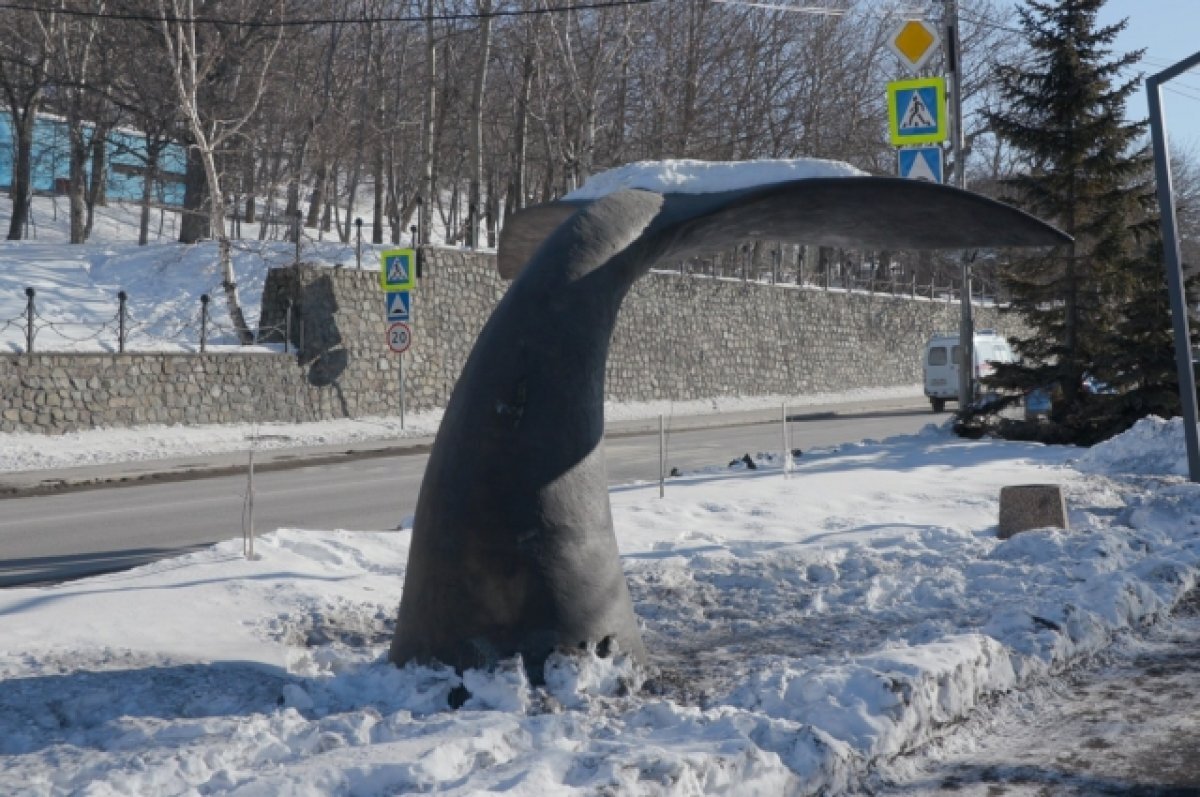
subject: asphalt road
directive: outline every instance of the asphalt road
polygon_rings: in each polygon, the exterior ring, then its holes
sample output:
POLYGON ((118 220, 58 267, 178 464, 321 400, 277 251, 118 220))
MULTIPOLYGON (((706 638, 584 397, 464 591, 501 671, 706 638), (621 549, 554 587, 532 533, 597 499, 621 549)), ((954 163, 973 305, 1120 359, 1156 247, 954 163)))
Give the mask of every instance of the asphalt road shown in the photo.
MULTIPOLYGON (((126 568, 242 535, 248 512, 248 479, 245 465, 200 478, 199 467, 180 472, 171 462, 159 466, 172 480, 145 479, 147 466, 138 466, 143 480, 37 496, 10 497, 0 501, 0 586, 42 583, 126 568)), ((258 534, 280 528, 394 530, 413 512, 427 457, 427 445, 418 444, 398 455, 380 456, 374 451, 312 466, 276 458, 270 469, 255 470, 253 525, 258 534)), ((668 420, 668 468, 690 469, 728 462, 750 452, 779 451, 782 445, 781 421, 768 422, 769 413, 758 413, 757 422, 684 430, 685 419, 668 420)), ((789 424, 793 448, 807 449, 913 432, 946 416, 935 416, 917 400, 905 407, 834 414, 830 412, 793 415, 789 424)), ((659 441, 656 429, 652 432, 611 434, 605 441, 611 484, 658 479, 659 441)), ((120 466, 109 468, 112 480, 126 479, 120 466)))

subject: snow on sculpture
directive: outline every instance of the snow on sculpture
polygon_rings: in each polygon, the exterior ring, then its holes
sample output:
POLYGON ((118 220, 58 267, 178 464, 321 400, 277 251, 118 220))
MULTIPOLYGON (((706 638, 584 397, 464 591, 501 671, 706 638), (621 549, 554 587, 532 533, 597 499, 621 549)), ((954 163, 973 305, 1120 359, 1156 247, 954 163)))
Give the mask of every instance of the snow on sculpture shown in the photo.
POLYGON ((519 653, 534 683, 541 680, 543 662, 552 651, 592 644, 616 647, 644 661, 645 653, 613 532, 602 440, 605 365, 617 313, 630 286, 656 263, 728 248, 750 238, 859 249, 916 249, 1055 245, 1069 240, 1063 233, 1023 212, 973 193, 925 182, 867 176, 843 163, 801 160, 719 164, 692 162, 635 164, 597 176, 572 196, 513 215, 502 233, 497 267, 515 280, 482 331, 448 402, 420 490, 398 622, 390 653, 393 663, 438 661, 462 669, 488 666, 519 653))

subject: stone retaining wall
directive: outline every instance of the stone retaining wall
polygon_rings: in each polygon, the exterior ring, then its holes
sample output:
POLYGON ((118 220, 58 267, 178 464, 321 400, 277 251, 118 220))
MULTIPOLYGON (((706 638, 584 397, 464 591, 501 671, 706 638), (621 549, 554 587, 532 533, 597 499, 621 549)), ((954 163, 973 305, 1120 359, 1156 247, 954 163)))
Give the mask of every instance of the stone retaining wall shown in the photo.
MULTIPOLYGON (((374 271, 303 266, 272 271, 263 290, 262 329, 283 328, 291 305, 291 353, 128 354, 42 353, 0 356, 0 431, 62 432, 104 426, 286 421, 390 415, 399 413, 400 358, 386 349, 384 303, 374 271)), ((923 342, 936 330, 957 330, 959 305, 920 299, 654 273, 637 282, 623 305, 609 357, 606 396, 615 401, 682 400, 745 395, 797 395, 919 383, 923 342)), ((413 298, 413 344, 403 361, 406 410, 416 411, 443 406, 487 317, 508 286, 495 274, 494 255, 428 248, 422 252, 422 275, 413 298)), ((1000 327, 994 309, 976 307, 977 327, 1000 327)))

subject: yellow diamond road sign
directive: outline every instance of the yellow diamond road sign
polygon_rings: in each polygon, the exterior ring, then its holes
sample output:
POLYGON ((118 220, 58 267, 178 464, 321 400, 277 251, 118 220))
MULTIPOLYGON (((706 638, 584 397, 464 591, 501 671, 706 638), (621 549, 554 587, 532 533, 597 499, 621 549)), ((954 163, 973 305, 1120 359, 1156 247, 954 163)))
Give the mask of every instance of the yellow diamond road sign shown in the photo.
POLYGON ((915 72, 937 51, 940 40, 936 29, 922 20, 908 20, 901 25, 888 40, 889 46, 910 69, 915 72))

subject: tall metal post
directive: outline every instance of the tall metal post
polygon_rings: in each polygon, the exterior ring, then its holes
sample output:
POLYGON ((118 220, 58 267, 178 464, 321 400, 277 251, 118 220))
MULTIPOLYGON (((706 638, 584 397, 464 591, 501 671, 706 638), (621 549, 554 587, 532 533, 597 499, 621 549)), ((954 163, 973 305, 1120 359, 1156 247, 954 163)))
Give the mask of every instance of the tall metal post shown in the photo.
POLYGON ((248 454, 247 510, 246 526, 243 531, 244 555, 247 559, 252 560, 256 559, 254 551, 254 440, 252 439, 248 454))
POLYGON ((1174 333, 1176 360, 1190 481, 1200 483, 1200 442, 1197 427, 1196 383, 1192 355, 1187 303, 1182 270, 1167 139, 1165 133, 1162 107, 1161 84, 1200 64, 1200 51, 1189 58, 1147 79, 1146 88, 1149 110, 1166 275, 1168 284, 1174 333))
POLYGON ((201 303, 200 338, 200 353, 206 353, 207 337, 208 313, 208 306, 210 299, 209 294, 204 294, 200 297, 201 303))
POLYGON ((356 259, 356 268, 361 269, 362 241, 362 219, 359 217, 355 219, 356 235, 356 245, 355 249, 356 259))
POLYGON ((404 360, 404 355, 402 353, 398 355, 399 404, 400 416, 400 426, 401 430, 405 430, 405 412, 406 408, 405 401, 404 368, 403 364, 404 360))
MULTIPOLYGON (((951 80, 952 157, 954 162, 954 181, 957 188, 966 189, 965 165, 963 161, 964 139, 964 128, 962 116, 962 95, 961 56, 958 32, 958 9, 957 0, 945 0, 945 15, 947 62, 951 80)), ((964 251, 962 258, 961 273, 959 348, 960 352, 959 379, 959 409, 964 409, 970 404, 973 393, 973 323, 971 299, 971 281, 969 261, 964 251)))
POLYGON ((781 427, 782 447, 782 472, 785 477, 790 473, 792 461, 791 459, 790 440, 786 403, 781 405, 781 419, 782 423, 781 427))
POLYGON ((25 293, 27 297, 26 316, 26 353, 32 354, 34 350, 35 327, 34 329, 35 307, 35 298, 36 292, 33 287, 25 287, 25 293))
POLYGON ((122 289, 118 294, 119 305, 118 310, 118 349, 119 353, 124 353, 126 340, 127 328, 127 293, 122 289))
POLYGON ((666 453, 665 430, 664 416, 661 413, 658 418, 659 422, 659 498, 665 497, 665 473, 666 453))

